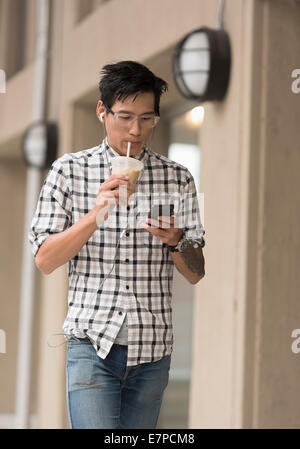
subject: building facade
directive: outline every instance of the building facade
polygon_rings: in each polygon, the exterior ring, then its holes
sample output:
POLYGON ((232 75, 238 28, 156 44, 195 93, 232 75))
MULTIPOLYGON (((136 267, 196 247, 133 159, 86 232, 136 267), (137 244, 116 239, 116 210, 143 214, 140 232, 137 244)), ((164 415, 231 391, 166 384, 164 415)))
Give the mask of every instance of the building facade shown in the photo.
MULTIPOLYGON (((216 27, 218 0, 152 0, 50 0, 49 40, 44 116, 59 124, 59 155, 95 146, 103 139, 103 131, 95 113, 99 93, 97 88, 101 67, 108 63, 131 59, 143 63, 169 83, 169 90, 161 101, 161 120, 151 143, 153 150, 184 163, 183 151, 189 151, 196 167, 195 178, 199 192, 204 192, 206 243, 204 250, 207 275, 195 286, 190 285, 175 269, 173 287, 174 351, 169 380, 157 428, 284 428, 299 427, 300 415, 298 378, 300 374, 299 355, 293 348, 292 332, 300 327, 299 291, 300 239, 298 228, 300 213, 298 205, 300 155, 299 132, 300 94, 292 86, 294 69, 300 69, 300 41, 297 37, 300 23, 300 4, 295 0, 226 0, 223 22, 231 40, 232 62, 229 88, 223 103, 204 103, 205 115, 202 125, 189 121, 189 111, 200 104, 185 100, 176 89, 172 73, 172 57, 176 44, 187 33, 202 26, 216 27)), ((38 0, 0 0, 0 68, 6 73, 6 92, 0 94, 0 172, 1 198, 0 327, 6 334, 6 353, 0 353, 0 427, 14 427, 16 411, 17 365, 20 311, 21 277, 27 173, 21 150, 23 133, 31 123, 35 83, 38 0)), ((68 428, 65 388, 65 348, 59 335, 66 312, 68 287, 66 265, 46 277, 35 268, 34 308, 30 398, 30 426, 41 428, 68 428)), ((42 172, 41 184, 48 173, 42 172)))

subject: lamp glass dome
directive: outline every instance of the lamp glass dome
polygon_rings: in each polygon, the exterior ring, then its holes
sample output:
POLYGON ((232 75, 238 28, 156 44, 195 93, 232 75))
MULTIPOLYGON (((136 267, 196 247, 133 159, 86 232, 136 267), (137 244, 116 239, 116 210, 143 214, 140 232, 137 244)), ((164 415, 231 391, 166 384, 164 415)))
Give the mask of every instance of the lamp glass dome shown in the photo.
POLYGON ((38 166, 42 166, 45 164, 47 147, 47 143, 46 128, 44 124, 40 124, 34 126, 29 132, 26 137, 24 144, 24 150, 26 158, 30 165, 38 166))
POLYGON ((176 47, 173 59, 173 73, 175 82, 180 92, 187 98, 202 102, 207 101, 219 101, 223 100, 227 90, 229 82, 231 59, 230 41, 228 33, 222 29, 212 29, 205 26, 191 32, 182 39, 176 47))
POLYGON ((207 86, 210 64, 210 58, 209 43, 207 35, 203 32, 197 32, 192 34, 187 38, 182 47, 179 60, 179 64, 183 79, 185 85, 192 94, 197 95, 202 95, 207 86))

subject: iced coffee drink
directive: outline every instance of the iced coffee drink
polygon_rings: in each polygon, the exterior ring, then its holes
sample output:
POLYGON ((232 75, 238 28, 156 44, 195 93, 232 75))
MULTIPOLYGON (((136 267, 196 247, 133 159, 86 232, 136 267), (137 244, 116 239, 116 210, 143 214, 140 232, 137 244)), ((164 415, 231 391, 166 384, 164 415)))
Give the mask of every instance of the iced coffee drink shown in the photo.
POLYGON ((132 192, 133 194, 140 173, 144 166, 144 164, 140 161, 131 157, 120 156, 116 156, 111 160, 112 166, 112 174, 114 175, 116 174, 124 176, 124 175, 129 177, 129 182, 131 186, 132 192))

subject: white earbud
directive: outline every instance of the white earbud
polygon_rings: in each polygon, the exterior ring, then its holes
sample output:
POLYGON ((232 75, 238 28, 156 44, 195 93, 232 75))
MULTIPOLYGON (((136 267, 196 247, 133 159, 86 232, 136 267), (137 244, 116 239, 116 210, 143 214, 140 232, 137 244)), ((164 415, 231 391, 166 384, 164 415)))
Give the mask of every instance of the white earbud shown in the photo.
POLYGON ((104 120, 103 121, 104 112, 102 112, 99 117, 100 121, 103 122, 104 120))

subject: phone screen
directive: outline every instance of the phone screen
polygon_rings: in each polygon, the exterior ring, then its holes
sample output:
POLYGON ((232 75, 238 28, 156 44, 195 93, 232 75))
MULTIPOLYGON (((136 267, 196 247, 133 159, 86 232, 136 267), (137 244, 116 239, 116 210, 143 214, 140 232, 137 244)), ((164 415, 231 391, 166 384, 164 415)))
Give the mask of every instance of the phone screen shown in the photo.
POLYGON ((148 217, 157 220, 159 216, 163 216, 168 217, 172 215, 174 211, 174 204, 163 204, 165 205, 159 204, 161 205, 156 205, 152 206, 151 210, 149 213, 148 217))

